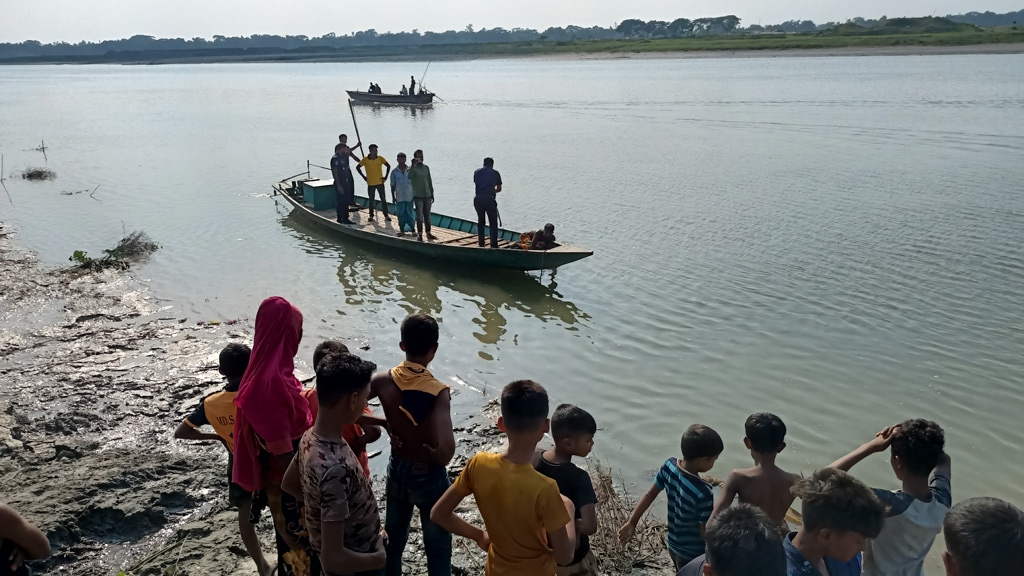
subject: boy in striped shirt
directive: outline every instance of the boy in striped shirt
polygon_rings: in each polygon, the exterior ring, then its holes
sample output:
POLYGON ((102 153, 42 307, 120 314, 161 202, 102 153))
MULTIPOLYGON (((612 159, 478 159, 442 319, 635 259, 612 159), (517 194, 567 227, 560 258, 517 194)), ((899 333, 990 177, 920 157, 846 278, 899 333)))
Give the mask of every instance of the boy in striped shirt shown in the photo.
POLYGON ((637 504, 628 521, 618 531, 619 541, 625 543, 633 537, 637 523, 653 503, 662 490, 666 490, 668 499, 668 547, 674 566, 677 571, 706 550, 703 538, 705 524, 710 517, 714 506, 714 496, 711 488, 698 474, 709 472, 725 447, 719 434, 709 427, 695 423, 684 432, 681 442, 682 459, 670 458, 663 464, 656 477, 653 485, 637 504))

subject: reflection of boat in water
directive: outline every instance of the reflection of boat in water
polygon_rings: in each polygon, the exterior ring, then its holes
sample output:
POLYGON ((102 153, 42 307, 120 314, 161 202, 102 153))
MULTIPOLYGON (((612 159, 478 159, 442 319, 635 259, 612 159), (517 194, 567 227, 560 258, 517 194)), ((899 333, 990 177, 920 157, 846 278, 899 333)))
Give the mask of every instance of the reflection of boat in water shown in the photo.
POLYGON ((413 105, 431 105, 436 94, 429 92, 421 92, 420 94, 410 95, 375 93, 361 91, 347 90, 347 92, 352 101, 359 103, 380 104, 413 105))
POLYGON ((578 323, 589 321, 589 316, 559 294, 554 272, 544 274, 546 281, 542 282, 533 276, 510 270, 492 269, 484 278, 477 274, 467 274, 465 268, 450 263, 408 259, 398 261, 391 259, 385 250, 369 244, 366 250, 355 250, 350 243, 338 243, 336 238, 301 217, 294 210, 281 221, 306 247, 307 251, 332 257, 339 256, 338 279, 344 289, 346 304, 371 313, 384 310, 388 301, 409 313, 424 312, 442 317, 453 314, 459 309, 475 309, 472 320, 477 327, 474 336, 483 344, 496 344, 508 337, 509 311, 517 311, 526 317, 561 326, 570 331, 579 330, 578 323))
MULTIPOLYGON (((341 238, 353 238, 376 244, 405 253, 414 258, 425 256, 433 260, 442 260, 460 264, 524 270, 552 269, 590 256, 594 252, 566 244, 557 244, 549 250, 517 250, 521 233, 504 229, 498 230, 499 249, 478 246, 477 222, 436 213, 431 214, 431 223, 436 239, 424 242, 411 235, 397 236, 397 218, 389 222, 384 222, 382 210, 378 210, 373 221, 361 213, 353 225, 337 223, 335 206, 335 192, 333 180, 303 179, 299 180, 285 179, 274 186, 274 191, 293 206, 296 213, 341 238)), ((371 200, 367 197, 355 196, 355 203, 366 208, 371 200)), ((388 203, 388 210, 395 214, 395 205, 388 203)))

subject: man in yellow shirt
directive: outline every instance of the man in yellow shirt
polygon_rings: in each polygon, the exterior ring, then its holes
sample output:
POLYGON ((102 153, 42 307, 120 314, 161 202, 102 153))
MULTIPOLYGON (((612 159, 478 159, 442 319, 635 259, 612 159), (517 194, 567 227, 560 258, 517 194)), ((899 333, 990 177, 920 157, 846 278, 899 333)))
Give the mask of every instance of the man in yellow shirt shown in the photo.
POLYGON ((372 143, 368 148, 370 153, 358 163, 357 170, 366 182, 368 186, 369 208, 369 220, 374 220, 376 197, 378 194, 386 223, 391 221, 388 210, 384 184, 389 176, 391 168, 389 163, 382 157, 377 155, 378 146, 372 143), (387 167, 387 171, 383 171, 383 167, 387 167))
POLYGON ((537 472, 532 465, 536 446, 550 427, 547 392, 539 383, 525 380, 510 383, 503 390, 501 398, 501 416, 497 426, 508 435, 508 448, 501 454, 479 452, 469 461, 455 482, 436 503, 430 515, 432 521, 454 534, 474 540, 487 554, 485 576, 556 576, 556 564, 571 564, 576 545, 574 518, 575 509, 571 501, 559 493, 557 482, 537 472), (487 529, 472 526, 454 512, 461 500, 473 494, 487 529))

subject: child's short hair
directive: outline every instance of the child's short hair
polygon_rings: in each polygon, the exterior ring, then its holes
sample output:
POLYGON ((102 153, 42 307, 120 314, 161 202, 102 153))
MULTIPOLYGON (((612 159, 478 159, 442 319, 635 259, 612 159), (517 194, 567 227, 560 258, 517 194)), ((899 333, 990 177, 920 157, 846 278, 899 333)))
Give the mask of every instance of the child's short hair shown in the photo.
POLYGON ((570 404, 562 404, 557 407, 551 417, 551 434, 556 441, 581 435, 592 435, 596 433, 596 422, 592 415, 577 406, 570 404))
POLYGON ((219 355, 219 369, 221 374, 229 378, 239 378, 243 376, 248 366, 251 354, 251 348, 245 344, 235 343, 230 343, 223 348, 219 355))
POLYGON ((869 487, 844 471, 833 468, 824 468, 797 482, 792 489, 793 494, 801 498, 802 504, 803 527, 811 531, 826 529, 843 532, 855 532, 867 538, 876 538, 880 533, 884 524, 885 506, 869 487))
POLYGON ((914 475, 927 477, 938 463, 943 453, 945 440, 943 429, 934 422, 922 419, 911 419, 901 423, 893 434, 891 446, 892 454, 898 457, 905 465, 908 471, 914 475))
POLYGON ((368 385, 376 367, 374 363, 365 361, 351 353, 330 353, 321 360, 317 367, 316 374, 316 387, 318 400, 320 405, 329 408, 334 406, 348 395, 359 391, 368 385))
POLYGON ((1008 576, 1019 574, 1024 564, 1024 511, 1005 501, 989 497, 979 497, 966 500, 953 507, 945 516, 943 530, 947 550, 955 561, 961 576, 1008 576))
POLYGON ((723 510, 708 522, 705 529, 706 559, 718 576, 785 576, 787 566, 785 552, 780 534, 765 513, 750 504, 739 503, 723 510))
POLYGON ((313 359, 313 365, 314 373, 322 359, 331 353, 348 353, 349 351, 348 347, 344 344, 335 340, 326 340, 317 345, 314 352, 313 359))
POLYGON ((416 356, 427 354, 439 342, 439 328, 435 319, 427 314, 413 314, 406 317, 401 324, 401 338, 407 353, 416 356))
POLYGON ((745 433, 753 450, 759 453, 778 453, 785 447, 786 426, 778 416, 765 412, 751 414, 745 421, 745 433))
POLYGON ((548 416, 549 406, 547 392, 540 384, 529 380, 513 381, 504 387, 501 397, 501 414, 506 430, 514 432, 529 432, 538 429, 548 416))
POLYGON ((716 457, 724 451, 724 442, 718 433, 709 427, 701 424, 693 424, 685 431, 681 439, 681 451, 684 459, 690 460, 707 457, 716 457))

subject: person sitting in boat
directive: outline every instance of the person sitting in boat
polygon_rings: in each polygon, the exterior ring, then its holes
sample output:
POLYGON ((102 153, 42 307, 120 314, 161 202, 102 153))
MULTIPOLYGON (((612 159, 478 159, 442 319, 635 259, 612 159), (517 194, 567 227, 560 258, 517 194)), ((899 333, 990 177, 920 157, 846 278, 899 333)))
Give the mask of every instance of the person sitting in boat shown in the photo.
POLYGON ((371 82, 368 88, 368 90, 367 92, 371 94, 375 93, 375 85, 371 82))
POLYGON ((399 94, 404 96, 409 94, 405 85, 403 85, 399 94))
POLYGON ((525 232, 520 234, 520 244, 511 246, 516 249, 531 250, 547 250, 555 247, 554 225, 549 223, 545 225, 543 229, 525 232))

